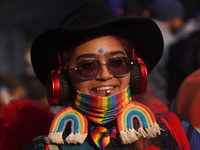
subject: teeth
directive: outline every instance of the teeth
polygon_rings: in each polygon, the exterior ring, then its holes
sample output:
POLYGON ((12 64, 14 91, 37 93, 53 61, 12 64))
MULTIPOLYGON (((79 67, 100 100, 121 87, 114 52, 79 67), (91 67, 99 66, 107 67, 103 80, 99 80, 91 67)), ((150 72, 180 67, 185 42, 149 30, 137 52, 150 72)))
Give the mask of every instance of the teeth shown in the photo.
POLYGON ((113 86, 105 86, 107 87, 102 87, 96 88, 96 91, 103 91, 111 89, 113 89, 113 86))

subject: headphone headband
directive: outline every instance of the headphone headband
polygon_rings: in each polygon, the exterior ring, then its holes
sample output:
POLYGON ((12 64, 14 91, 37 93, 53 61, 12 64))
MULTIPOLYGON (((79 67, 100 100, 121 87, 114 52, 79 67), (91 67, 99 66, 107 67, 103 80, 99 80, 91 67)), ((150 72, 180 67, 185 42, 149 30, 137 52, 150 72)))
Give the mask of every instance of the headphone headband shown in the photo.
POLYGON ((140 67, 141 74, 140 79, 141 79, 140 88, 140 92, 144 92, 146 90, 147 84, 147 79, 148 75, 147 74, 147 70, 146 65, 142 59, 137 57, 136 59, 140 67))

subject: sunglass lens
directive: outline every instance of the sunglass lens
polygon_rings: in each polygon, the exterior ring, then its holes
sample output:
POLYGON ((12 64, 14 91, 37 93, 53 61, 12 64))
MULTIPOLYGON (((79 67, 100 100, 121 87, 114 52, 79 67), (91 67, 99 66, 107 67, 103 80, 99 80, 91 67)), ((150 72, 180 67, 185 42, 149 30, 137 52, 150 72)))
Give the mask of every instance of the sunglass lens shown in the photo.
POLYGON ((78 74, 83 78, 85 79, 89 79, 93 78, 98 74, 99 70, 100 62, 97 60, 84 60, 80 62, 77 67, 78 74))
POLYGON ((113 57, 115 58, 110 58, 108 62, 108 66, 111 73, 116 76, 118 77, 122 77, 126 75, 130 70, 130 60, 128 58, 124 57, 113 57))

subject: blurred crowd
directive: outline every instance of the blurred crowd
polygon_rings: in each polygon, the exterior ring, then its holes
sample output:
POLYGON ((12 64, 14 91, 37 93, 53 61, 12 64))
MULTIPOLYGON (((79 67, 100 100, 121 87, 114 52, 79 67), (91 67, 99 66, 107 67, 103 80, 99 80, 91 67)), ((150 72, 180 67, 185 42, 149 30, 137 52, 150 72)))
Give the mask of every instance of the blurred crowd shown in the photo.
POLYGON ((112 3, 112 0, 107 0, 110 6, 114 9, 116 14, 122 17, 131 17, 135 16, 144 17, 149 17, 153 19, 157 24, 161 30, 163 35, 164 43, 164 51, 160 61, 150 74, 148 78, 148 85, 154 95, 158 98, 164 101, 168 106, 169 110, 180 114, 191 122, 191 123, 199 132, 200 126, 200 122, 199 118, 200 110, 199 112, 200 102, 200 70, 199 72, 200 64, 200 1, 194 0, 195 1, 177 0, 118 0, 118 5, 112 3))
MULTIPOLYGON (((200 64, 200 1, 196 0, 189 1, 185 0, 105 0, 119 17, 148 17, 153 19, 160 28, 164 38, 164 52, 161 60, 149 76, 149 87, 155 95, 166 103, 171 111, 180 113, 189 120, 193 117, 200 115, 200 111, 194 107, 200 107, 200 97, 199 93, 200 85, 200 75, 197 75, 192 81, 187 79, 193 72, 198 71, 200 64), (191 96, 191 91, 195 92, 191 96), (187 82, 193 82, 190 84, 187 82)), ((58 22, 66 13, 67 9, 66 0, 59 0, 55 1, 51 0, 23 0, 19 1, 9 0, 2 0, 0 3, 0 19, 1 17, 0 31, 0 105, 7 105, 11 99, 31 99, 39 101, 43 105, 47 105, 45 88, 42 86, 36 78, 31 66, 30 53, 30 47, 33 40, 39 33, 48 28, 57 26, 56 22, 58 22)), ((200 121, 191 119, 193 124, 198 128, 200 128, 200 121)), ((73 2, 75 3, 79 1, 78 0, 73 2)))
POLYGON ((37 100, 45 105, 47 104, 46 97, 46 91, 45 89, 35 76, 34 72, 32 68, 30 56, 30 49, 33 39, 37 37, 40 33, 48 28, 53 28, 51 27, 57 26, 57 22, 59 22, 64 16, 67 10, 66 1, 42 0, 44 1, 36 0, 28 0, 30 1, 23 0, 19 1, 11 0, 2 0, 0 3, 0 16, 1 20, 0 29, 0 89, 0 104, 4 105, 8 104, 10 100, 15 99, 27 99, 37 100))

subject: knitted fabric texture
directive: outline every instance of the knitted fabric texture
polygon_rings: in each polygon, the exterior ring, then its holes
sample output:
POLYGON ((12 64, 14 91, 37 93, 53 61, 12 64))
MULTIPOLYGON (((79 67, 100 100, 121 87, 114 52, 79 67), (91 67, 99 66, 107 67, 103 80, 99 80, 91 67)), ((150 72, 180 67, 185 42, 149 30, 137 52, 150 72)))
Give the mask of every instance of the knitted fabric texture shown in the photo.
POLYGON ((77 94, 74 106, 77 107, 82 113, 86 115, 87 118, 94 122, 98 124, 104 124, 109 122, 116 118, 118 114, 122 111, 123 111, 124 107, 127 105, 130 100, 130 92, 129 85, 127 88, 117 94, 108 97, 104 97, 94 96, 77 91, 77 94))

